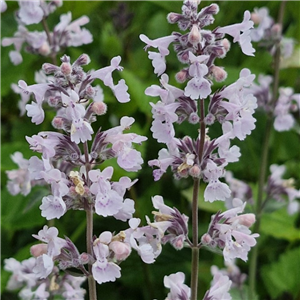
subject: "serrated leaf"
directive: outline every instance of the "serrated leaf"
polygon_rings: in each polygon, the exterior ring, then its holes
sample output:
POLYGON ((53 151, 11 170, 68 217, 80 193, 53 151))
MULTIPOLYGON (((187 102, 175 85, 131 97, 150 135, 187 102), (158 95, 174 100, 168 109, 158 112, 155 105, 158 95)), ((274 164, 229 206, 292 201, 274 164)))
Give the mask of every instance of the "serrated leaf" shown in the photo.
POLYGON ((280 256, 278 261, 273 263, 269 265, 263 266, 261 270, 263 275, 262 277, 265 285, 272 298, 275 299, 283 293, 289 293, 295 296, 299 293, 299 287, 300 265, 300 247, 286 252, 280 256))
POLYGON ((292 241, 300 240, 300 233, 299 229, 295 227, 295 221, 297 216, 295 215, 292 216, 287 214, 286 208, 284 208, 279 210, 272 213, 266 213, 262 215, 261 222, 261 233, 272 236, 279 239, 283 239, 287 240, 292 241))

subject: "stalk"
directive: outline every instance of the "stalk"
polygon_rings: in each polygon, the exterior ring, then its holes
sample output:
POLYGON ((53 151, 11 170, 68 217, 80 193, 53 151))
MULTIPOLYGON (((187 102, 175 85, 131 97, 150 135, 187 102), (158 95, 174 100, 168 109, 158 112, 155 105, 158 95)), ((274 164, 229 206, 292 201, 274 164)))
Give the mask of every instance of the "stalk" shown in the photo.
MULTIPOLYGON (((255 221, 253 232, 258 233, 260 232, 261 217, 262 213, 263 207, 268 199, 263 203, 264 189, 266 179, 266 175, 268 166, 269 144, 272 131, 273 127, 273 117, 272 112, 267 115, 266 129, 264 137, 262 153, 261 162, 259 173, 258 190, 256 209, 255 211, 256 217, 256 223, 255 221)), ((249 270, 249 299, 255 299, 256 291, 257 260, 258 256, 258 250, 259 242, 251 252, 251 256, 249 270)), ((271 102, 271 106, 275 106, 277 99, 279 83, 280 57, 280 40, 275 45, 276 48, 274 56, 274 74, 273 93, 273 97, 271 102)), ((286 1, 282 1, 279 10, 278 23, 281 27, 282 25, 285 5, 286 1)))
POLYGON ((42 24, 47 36, 47 37, 51 51, 50 56, 53 64, 56 65, 57 65, 57 60, 55 52, 53 52, 53 42, 49 28, 47 23, 46 18, 43 18, 42 20, 42 24))
MULTIPOLYGON (((192 208, 192 251, 191 274, 191 300, 197 300, 198 290, 198 285, 199 263, 199 258, 198 235, 198 225, 199 221, 198 212, 198 203, 200 183, 200 178, 196 178, 198 179, 194 179, 193 191, 192 208)), ((201 165, 203 153, 205 138, 204 110, 205 110, 204 104, 204 100, 200 98, 199 102, 200 114, 200 141, 198 157, 199 157, 199 162, 201 165)))
MULTIPOLYGON (((89 203, 87 203, 86 214, 86 241, 87 253, 91 255, 94 253, 92 253, 93 233, 93 204, 89 203)), ((88 289, 89 287, 89 299, 92 300, 97 300, 97 295, 96 282, 92 275, 92 267, 89 263, 88 289)), ((89 161, 89 154, 88 145, 86 141, 83 145, 84 151, 85 159, 86 175, 88 185, 89 183, 89 179, 88 174, 91 168, 89 161)))

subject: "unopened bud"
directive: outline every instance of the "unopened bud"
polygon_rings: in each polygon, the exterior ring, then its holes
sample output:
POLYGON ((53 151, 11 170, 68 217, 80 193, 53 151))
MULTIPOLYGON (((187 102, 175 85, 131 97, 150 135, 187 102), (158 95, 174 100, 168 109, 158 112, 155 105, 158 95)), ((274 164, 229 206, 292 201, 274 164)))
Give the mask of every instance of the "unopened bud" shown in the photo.
POLYGON ((73 63, 80 66, 82 65, 86 65, 89 64, 91 60, 90 61, 90 57, 86 54, 81 54, 83 55, 80 55, 78 59, 73 63))
POLYGON ((261 19, 258 13, 253 12, 252 14, 251 12, 251 20, 255 23, 253 24, 258 25, 261 21, 261 19))
POLYGON ((172 13, 169 13, 167 17, 167 21, 172 24, 177 23, 182 17, 182 15, 181 14, 170 12, 172 13))
POLYGON ((231 44, 230 43, 228 39, 226 38, 225 37, 222 41, 222 45, 224 48, 227 53, 230 49, 231 44))
POLYGON ((255 223, 256 219, 255 215, 251 213, 246 214, 240 215, 238 216, 230 219, 234 221, 237 220, 239 221, 239 224, 243 225, 249 228, 250 227, 255 223))
POLYGON ((189 118, 188 119, 189 123, 193 124, 197 124, 199 121, 199 117, 197 113, 193 112, 189 115, 189 118))
POLYGON ((191 177, 192 176, 194 178, 200 178, 201 172, 201 171, 198 165, 194 165, 193 167, 189 169, 189 173, 191 177))
POLYGON ((113 251, 115 255, 114 257, 119 261, 125 260, 130 254, 131 252, 131 248, 129 244, 128 243, 124 243, 119 241, 113 241, 109 244, 109 248, 113 251))
POLYGON ((63 62, 60 67, 61 71, 65 76, 70 75, 72 71, 72 67, 70 63, 64 62, 63 62))
POLYGON ((274 37, 280 37, 280 36, 282 32, 282 25, 277 23, 275 24, 271 27, 271 32, 274 37))
POLYGON ((201 237, 201 241, 204 245, 208 245, 211 244, 212 240, 211 236, 207 233, 205 234, 201 237))
POLYGON ((177 250, 181 250, 183 248, 184 244, 184 237, 185 236, 181 235, 175 238, 175 239, 170 241, 173 247, 177 250))
POLYGON ((217 82, 221 82, 225 80, 227 77, 227 73, 223 68, 213 65, 210 69, 211 72, 214 78, 217 82))
POLYGON ((179 71, 175 76, 175 79, 178 81, 176 82, 183 83, 187 80, 188 73, 188 70, 182 69, 184 70, 179 71))
POLYGON ((88 85, 85 90, 85 95, 86 93, 87 98, 92 98, 94 97, 96 93, 94 88, 90 85, 88 85))
POLYGON ((107 111, 107 105, 103 102, 94 102, 92 105, 92 111, 97 115, 104 115, 107 111))
POLYGON ((64 122, 63 118, 59 117, 55 117, 52 121, 52 126, 57 129, 63 129, 64 127, 64 122))
POLYGON ((56 72, 60 70, 60 68, 59 67, 49 63, 44 63, 42 66, 42 68, 46 74, 51 74, 56 72))
POLYGON ((44 42, 40 48, 38 50, 39 54, 44 55, 42 56, 46 56, 49 55, 51 51, 50 50, 49 44, 46 42, 44 42))
POLYGON ((195 24, 193 24, 192 28, 188 36, 188 38, 189 42, 193 44, 194 45, 199 43, 201 39, 201 36, 197 25, 195 24))
POLYGON ((30 252, 32 256, 37 257, 41 256, 43 254, 47 254, 48 249, 48 245, 46 244, 36 244, 38 245, 34 245, 30 248, 30 252))
POLYGON ((90 258, 88 254, 84 252, 85 253, 80 254, 79 259, 82 265, 83 264, 87 264, 89 262, 90 258))

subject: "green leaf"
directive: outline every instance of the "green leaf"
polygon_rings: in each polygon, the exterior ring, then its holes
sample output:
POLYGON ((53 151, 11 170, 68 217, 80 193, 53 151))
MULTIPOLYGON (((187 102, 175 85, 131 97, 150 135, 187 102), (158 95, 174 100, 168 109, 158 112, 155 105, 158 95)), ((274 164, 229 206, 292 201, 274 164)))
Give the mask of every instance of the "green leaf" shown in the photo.
POLYGON ((297 215, 292 216, 287 214, 286 208, 284 208, 269 214, 267 213, 262 215, 261 222, 261 233, 272 236, 278 239, 283 239, 287 240, 292 241, 300 240, 300 233, 299 229, 295 227, 295 222, 297 215))
POLYGON ((265 285, 272 298, 275 299, 283 293, 291 293, 295 298, 299 291, 300 262, 300 247, 286 252, 280 256, 278 261, 271 264, 263 266, 261 270, 262 272, 262 277, 265 285))

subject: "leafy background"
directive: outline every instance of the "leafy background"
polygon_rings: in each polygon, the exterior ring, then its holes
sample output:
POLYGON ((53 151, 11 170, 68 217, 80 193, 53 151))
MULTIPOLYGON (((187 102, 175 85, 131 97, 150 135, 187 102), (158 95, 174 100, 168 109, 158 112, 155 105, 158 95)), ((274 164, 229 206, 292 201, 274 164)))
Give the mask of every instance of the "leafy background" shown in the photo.
MULTIPOLYGON (((85 26, 93 35, 94 40, 92 44, 65 50, 73 62, 80 54, 87 53, 91 58, 91 63, 84 70, 97 69, 108 65, 111 58, 121 54, 124 71, 118 75, 126 80, 131 98, 131 103, 118 105, 109 90, 105 90, 105 100, 108 105, 108 114, 94 124, 94 129, 99 127, 108 128, 124 115, 132 116, 137 120, 132 130, 140 134, 148 136, 148 142, 140 148, 145 161, 156 158, 161 145, 151 138, 151 108, 148 102, 157 100, 144 95, 144 89, 152 84, 159 84, 158 79, 153 73, 151 63, 143 49, 144 45, 139 39, 139 34, 143 33, 152 39, 167 35, 179 28, 166 22, 166 16, 170 11, 181 12, 182 1, 66 1, 48 20, 51 29, 58 22, 60 14, 71 11, 74 20, 84 14, 90 18, 90 23, 85 26)), ((43 63, 50 60, 23 52, 24 62, 18 66, 13 66, 8 58, 9 47, 1 48, 1 108, 2 127, 1 134, 1 180, 2 200, 1 238, 2 246, 1 260, 3 268, 3 259, 11 257, 22 260, 30 257, 29 248, 36 242, 31 235, 38 232, 45 223, 45 219, 41 217, 39 207, 42 197, 47 191, 35 188, 27 197, 9 195, 6 189, 6 171, 16 168, 9 156, 15 151, 22 151, 28 160, 32 154, 24 137, 36 134, 40 131, 51 129, 49 114, 43 124, 36 126, 25 116, 20 117, 17 106, 18 96, 12 92, 10 85, 23 78, 28 84, 34 84, 34 71, 39 69, 43 63)), ((258 299, 276 299, 281 300, 300 299, 299 279, 300 275, 300 215, 289 216, 284 206, 278 210, 265 213, 262 219, 257 279, 258 291, 258 299)), ((163 276, 182 270, 186 275, 186 283, 189 282, 190 263, 191 257, 189 248, 178 252, 167 244, 156 262, 150 265, 143 264, 139 257, 134 253, 121 266, 123 276, 114 283, 98 285, 99 299, 164 299, 167 292, 163 285, 163 276)), ((145 225, 145 215, 150 216, 152 209, 151 196, 158 194, 163 195, 168 205, 175 206, 186 215, 190 215, 191 180, 174 181, 170 172, 159 181, 154 183, 151 170, 145 162, 143 170, 136 174, 129 174, 133 178, 139 177, 139 181, 130 192, 132 197, 136 202, 136 217, 140 217, 145 225)), ((231 164, 228 169, 234 172, 235 177, 250 183, 256 196, 261 147, 264 136, 265 117, 263 113, 257 112, 256 130, 243 142, 235 142, 241 149, 242 156, 239 163, 231 164)), ((272 132, 269 163, 285 164, 287 168, 287 178, 294 177, 299 189, 300 152, 299 127, 287 133, 272 132)), ((300 26, 299 21, 300 1, 287 1, 283 29, 286 36, 298 39, 296 46, 298 53, 294 60, 285 62, 285 67, 280 72, 280 86, 293 86, 296 92, 300 93, 299 58, 299 38, 300 26)), ((232 44, 231 50, 225 59, 217 63, 224 66, 228 73, 225 84, 229 84, 238 78, 238 74, 243 67, 249 67, 254 74, 272 74, 272 58, 263 49, 257 49, 255 58, 242 55, 238 45, 232 44)), ((268 6, 271 16, 277 19, 280 1, 219 1, 220 11, 216 18, 215 25, 223 26, 241 21, 245 9, 252 11, 254 7, 268 6)), ((61 219, 54 222, 61 233, 71 238, 81 251, 85 251, 85 214, 78 211, 70 211, 61 219)), ((220 268, 224 266, 222 257, 205 250, 200 250, 200 271, 199 276, 200 300, 208 288, 211 280, 210 267, 213 263, 220 268)), ((8 1, 8 9, 1 17, 1 37, 12 37, 17 27, 12 13, 19 7, 16 1, 8 1)), ((200 234, 206 231, 211 215, 224 206, 221 202, 210 206, 199 198, 200 234)), ((96 216, 94 233, 98 235, 105 230, 117 231, 125 229, 126 225, 111 218, 105 219, 96 216)), ((181 69, 172 50, 167 60, 168 66, 167 70, 171 83, 175 84, 174 75, 181 69)), ((4 289, 10 274, 2 269, 1 284, 3 300, 18 299, 16 295, 4 289)), ((178 136, 190 134, 192 127, 188 125, 179 127, 178 136)), ((247 287, 243 296, 237 291, 232 292, 233 299, 247 299, 247 287)), ((238 260, 238 265, 244 273, 248 273, 248 264, 238 260)), ((121 170, 112 162, 116 169, 116 179, 120 176, 128 174, 121 170)), ((220 129, 214 127, 210 133, 217 135, 220 129)), ((43 30, 37 25, 31 25, 32 29, 43 30)), ((200 6, 209 5, 211 1, 204 1, 200 6)), ((216 84, 214 88, 221 87, 216 84)))

